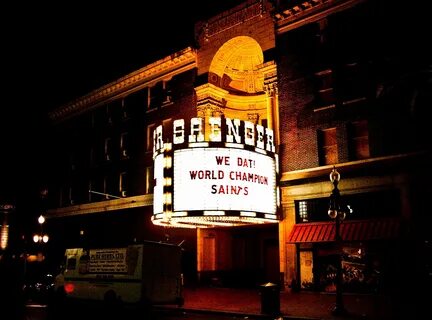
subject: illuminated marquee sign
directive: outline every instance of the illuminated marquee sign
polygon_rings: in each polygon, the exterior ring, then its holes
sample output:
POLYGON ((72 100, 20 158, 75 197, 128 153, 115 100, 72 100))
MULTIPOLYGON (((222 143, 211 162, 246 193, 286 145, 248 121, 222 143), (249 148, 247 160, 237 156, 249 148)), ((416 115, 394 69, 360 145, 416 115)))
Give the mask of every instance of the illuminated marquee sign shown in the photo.
POLYGON ((206 125, 203 118, 192 118, 187 131, 184 119, 173 121, 173 130, 172 143, 164 143, 163 126, 157 127, 153 133, 154 143, 154 177, 156 182, 154 188, 153 223, 178 227, 198 227, 244 225, 242 224, 277 222, 278 192, 276 175, 278 171, 273 135, 273 131, 265 127, 236 119, 209 118, 206 125))

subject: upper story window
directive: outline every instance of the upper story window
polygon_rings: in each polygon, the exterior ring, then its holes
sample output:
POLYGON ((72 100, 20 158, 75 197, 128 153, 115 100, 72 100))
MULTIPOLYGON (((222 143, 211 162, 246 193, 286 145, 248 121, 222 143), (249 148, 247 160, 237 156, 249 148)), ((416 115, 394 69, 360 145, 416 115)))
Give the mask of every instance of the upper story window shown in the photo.
POLYGON ((173 121, 170 117, 169 119, 165 119, 162 121, 164 136, 167 137, 168 141, 166 142, 173 142, 168 138, 173 136, 173 121))
POLYGON ((129 157, 129 147, 128 134, 127 132, 123 132, 120 137, 120 148, 121 156, 122 158, 126 158, 129 157))
MULTIPOLYGON (((162 120, 163 134, 164 138, 167 140, 162 142, 172 142, 170 138, 173 134, 173 120, 170 118, 162 120)), ((159 125, 153 124, 149 124, 147 127, 147 149, 146 149, 148 152, 153 151, 154 135, 153 137, 154 131, 159 125)))
POLYGON ((350 160, 357 160, 366 159, 370 157, 369 143, 369 136, 368 123, 365 119, 361 121, 351 122, 348 127, 348 131, 349 141, 348 143, 350 160))
POLYGON ((163 81, 156 83, 153 87, 149 88, 149 109, 156 109, 162 106, 163 98, 163 81))
POLYGON ((333 72, 330 68, 322 71, 315 73, 316 87, 316 97, 317 107, 327 107, 334 106, 335 102, 335 97, 333 83, 333 72))
POLYGON ((128 185, 127 172, 122 172, 120 173, 119 182, 119 190, 122 198, 128 196, 128 185))
POLYGON ((336 128, 328 128, 330 129, 318 130, 318 141, 319 161, 320 165, 324 165, 335 164, 338 162, 338 149, 336 132, 336 128))
POLYGON ((139 110, 144 110, 148 108, 148 88, 144 88, 125 97, 122 101, 121 109, 122 111, 122 119, 125 120, 133 118, 134 114, 139 110))
POLYGON ((124 120, 125 120, 129 119, 131 115, 130 112, 130 105, 128 104, 126 99, 121 99, 120 104, 121 119, 124 120))
POLYGON ((107 162, 108 161, 112 160, 112 139, 108 137, 108 138, 105 139, 104 146, 104 158, 107 162))
POLYGON ((354 101, 363 100, 365 99, 367 93, 365 84, 367 83, 366 78, 366 72, 364 66, 357 62, 352 62, 350 63, 346 63, 341 69, 340 76, 341 80, 338 86, 340 89, 341 94, 341 98, 344 104, 350 103, 354 101))
POLYGON ((153 147, 153 131, 155 130, 156 126, 156 124, 149 124, 147 127, 147 132, 146 147, 146 151, 152 151, 153 147))
POLYGON ((113 108, 112 106, 108 104, 105 108, 105 114, 106 124, 108 125, 112 125, 113 123, 113 108))
POLYGON ((69 202, 72 206, 75 202, 74 197, 74 191, 72 185, 71 187, 70 185, 68 194, 69 202))
POLYGON ((172 101, 171 87, 169 81, 160 81, 153 86, 148 88, 148 108, 151 110, 159 108, 162 106, 166 105, 171 103, 172 101))
POLYGON ((154 167, 152 166, 150 166, 146 168, 146 194, 150 194, 153 193, 153 189, 155 184, 154 177, 154 167))
POLYGON ((72 152, 69 156, 70 171, 75 171, 76 169, 77 163, 76 159, 76 155, 73 153, 72 152))
POLYGON ((114 174, 108 174, 104 176, 103 181, 103 197, 107 200, 111 200, 117 198, 119 193, 118 189, 119 181, 119 176, 114 174))

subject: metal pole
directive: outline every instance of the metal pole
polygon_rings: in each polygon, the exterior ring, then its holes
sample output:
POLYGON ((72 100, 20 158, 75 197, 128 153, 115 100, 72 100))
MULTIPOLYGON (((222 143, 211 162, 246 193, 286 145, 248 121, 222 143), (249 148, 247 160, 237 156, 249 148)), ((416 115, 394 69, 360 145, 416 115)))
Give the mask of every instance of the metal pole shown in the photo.
POLYGON ((344 213, 341 211, 340 200, 340 195, 339 191, 337 187, 337 181, 334 185, 333 194, 335 202, 335 207, 337 211, 337 214, 335 218, 335 237, 337 249, 337 260, 335 286, 336 284, 336 303, 334 308, 331 312, 335 315, 341 315, 348 314, 344 306, 343 299, 342 287, 343 283, 342 252, 342 238, 340 232, 341 217, 344 213))
POLYGON ((336 236, 336 242, 338 254, 337 255, 338 257, 336 273, 336 303, 332 313, 336 315, 346 314, 346 311, 344 307, 342 291, 343 280, 342 267, 342 255, 341 251, 342 247, 342 241, 340 233, 340 219, 339 215, 335 218, 336 236))

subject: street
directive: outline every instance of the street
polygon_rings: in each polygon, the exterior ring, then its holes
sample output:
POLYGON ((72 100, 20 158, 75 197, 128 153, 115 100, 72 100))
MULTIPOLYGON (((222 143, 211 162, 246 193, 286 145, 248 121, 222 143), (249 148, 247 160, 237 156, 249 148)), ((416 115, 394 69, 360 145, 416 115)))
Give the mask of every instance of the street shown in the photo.
POLYGON ((218 313, 218 314, 202 312, 187 312, 182 309, 158 307, 153 308, 150 313, 140 312, 134 308, 123 308, 121 310, 111 310, 108 312, 99 307, 67 308, 60 310, 54 315, 46 305, 28 304, 26 308, 25 316, 23 320, 65 320, 81 318, 110 319, 117 320, 121 319, 128 320, 142 319, 163 320, 175 320, 179 319, 186 320, 229 320, 254 319, 249 316, 237 316, 229 314, 218 313))

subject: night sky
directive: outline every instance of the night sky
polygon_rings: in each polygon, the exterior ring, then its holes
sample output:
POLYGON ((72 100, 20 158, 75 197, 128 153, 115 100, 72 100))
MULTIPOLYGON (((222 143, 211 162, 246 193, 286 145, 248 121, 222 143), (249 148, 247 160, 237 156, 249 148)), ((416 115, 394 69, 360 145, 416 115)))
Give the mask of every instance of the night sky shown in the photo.
POLYGON ((0 201, 11 198, 10 194, 23 194, 30 180, 37 180, 42 171, 37 169, 43 165, 41 144, 46 138, 47 112, 161 58, 193 44, 194 34, 194 23, 212 16, 222 10, 230 8, 244 1, 234 0, 208 0, 200 2, 187 0, 185 1, 159 1, 155 2, 143 1, 100 2, 99 6, 87 1, 64 1, 56 3, 35 2, 10 4, 2 12, 1 26, 2 46, 2 65, 1 70, 3 85, 0 114, 0 201))

